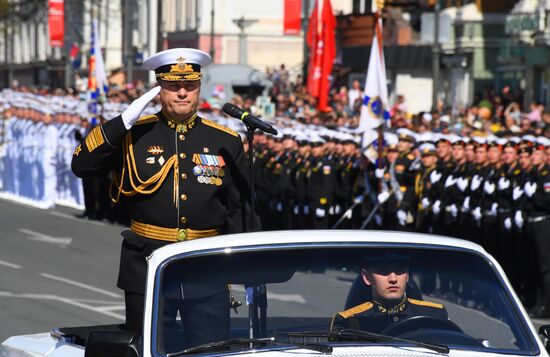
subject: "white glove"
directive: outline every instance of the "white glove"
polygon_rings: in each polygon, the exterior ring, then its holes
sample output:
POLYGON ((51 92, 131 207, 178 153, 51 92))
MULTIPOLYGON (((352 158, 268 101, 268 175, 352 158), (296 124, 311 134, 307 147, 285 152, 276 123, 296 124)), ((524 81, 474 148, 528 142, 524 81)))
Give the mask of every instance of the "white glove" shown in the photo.
POLYGON ((470 210, 470 197, 468 196, 464 199, 463 205, 463 209, 466 213, 467 212, 470 210))
POLYGON ((437 215, 438 214, 440 213, 440 207, 441 203, 438 199, 437 202, 436 200, 432 207, 432 212, 437 215))
POLYGON ((405 211, 403 210, 399 210, 398 212, 397 210, 397 215, 398 223, 403 226, 405 225, 407 216, 405 211))
POLYGON ((495 184, 492 183, 488 181, 487 180, 484 184, 484 191, 488 194, 492 194, 495 190, 495 184))
POLYGON ((385 191, 384 191, 379 194, 378 195, 378 202, 381 204, 385 202, 389 197, 390 196, 389 192, 385 191))
POLYGON ((507 178, 503 177, 501 177, 498 182, 498 186, 499 190, 504 190, 510 187, 510 182, 507 178))
POLYGON ((523 227, 524 221, 521 211, 516 211, 514 218, 515 223, 517 227, 521 229, 523 227))
POLYGON ((457 181, 457 185, 460 190, 460 191, 464 192, 465 190, 468 186, 468 180, 469 179, 460 177, 457 181))
POLYGON ((480 221, 482 217, 481 211, 480 207, 476 207, 472 212, 472 215, 475 221, 480 221))
POLYGON ((384 172, 385 170, 381 168, 377 168, 375 171, 375 177, 379 179, 383 178, 384 174, 384 172))
POLYGON ((456 218, 457 217, 458 209, 456 205, 454 204, 453 203, 450 207, 450 212, 452 216, 452 217, 456 218))
POLYGON ((452 175, 449 175, 446 180, 445 182, 445 186, 446 188, 451 186, 455 184, 457 182, 457 178, 456 180, 452 175))
POLYGON ((428 198, 426 197, 422 199, 421 203, 424 208, 428 207, 430 204, 430 202, 428 198))
POLYGON ((439 181, 442 175, 435 170, 430 174, 430 180, 432 184, 434 184, 439 181))
POLYGON ((321 218, 325 217, 326 211, 325 209, 321 208, 317 208, 315 212, 317 217, 320 218, 321 218))
POLYGON ((480 185, 482 180, 478 175, 475 175, 472 177, 470 189, 473 191, 474 191, 478 189, 480 185))
POLYGON ((125 127, 128 131, 132 126, 138 119, 143 111, 147 106, 149 102, 155 98, 159 93, 161 89, 161 86, 156 86, 137 99, 132 102, 128 107, 121 115, 125 127))
POLYGON ((518 186, 516 186, 513 191, 513 192, 512 196, 514 201, 515 201, 520 198, 523 194, 523 190, 518 186))
POLYGON ((536 190, 537 186, 537 184, 536 183, 526 182, 524 186, 524 190, 525 194, 529 197, 532 197, 536 190))
POLYGON ((509 217, 505 219, 503 223, 504 223, 504 227, 506 230, 510 230, 512 226, 512 221, 510 217, 509 217))
POLYGON ((491 211, 492 215, 496 215, 495 216, 497 215, 498 203, 493 203, 491 207, 491 211))

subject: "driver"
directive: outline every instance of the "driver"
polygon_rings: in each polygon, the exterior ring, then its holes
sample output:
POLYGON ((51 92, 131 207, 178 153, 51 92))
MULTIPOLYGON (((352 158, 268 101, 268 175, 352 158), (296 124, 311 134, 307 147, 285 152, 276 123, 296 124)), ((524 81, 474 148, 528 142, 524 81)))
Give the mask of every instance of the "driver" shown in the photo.
POLYGON ((413 316, 430 316, 447 319, 448 315, 444 306, 438 303, 408 298, 406 294, 406 287, 409 280, 409 267, 410 257, 401 255, 383 255, 385 256, 370 257, 366 258, 361 273, 363 283, 372 289, 372 301, 367 301, 357 306, 336 314, 332 319, 331 330, 348 329, 358 329, 378 333, 382 332, 388 326, 413 316))

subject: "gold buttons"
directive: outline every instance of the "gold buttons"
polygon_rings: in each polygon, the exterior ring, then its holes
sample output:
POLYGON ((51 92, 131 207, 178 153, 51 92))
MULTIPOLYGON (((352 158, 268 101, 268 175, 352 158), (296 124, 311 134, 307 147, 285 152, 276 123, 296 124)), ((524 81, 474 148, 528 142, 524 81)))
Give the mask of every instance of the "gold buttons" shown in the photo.
POLYGON ((186 224, 187 222, 187 218, 185 217, 181 217, 180 221, 181 221, 182 224, 186 224))
POLYGON ((185 159, 186 158, 186 154, 184 153, 180 153, 179 155, 181 159, 185 159))
POLYGON ((179 138, 182 142, 185 138, 185 135, 181 134, 180 133, 179 138))
POLYGON ((186 194, 182 194, 180 197, 182 201, 183 199, 183 201, 187 200, 187 195, 186 194))
POLYGON ((187 174, 186 173, 182 173, 181 176, 181 177, 184 181, 187 177, 187 174))

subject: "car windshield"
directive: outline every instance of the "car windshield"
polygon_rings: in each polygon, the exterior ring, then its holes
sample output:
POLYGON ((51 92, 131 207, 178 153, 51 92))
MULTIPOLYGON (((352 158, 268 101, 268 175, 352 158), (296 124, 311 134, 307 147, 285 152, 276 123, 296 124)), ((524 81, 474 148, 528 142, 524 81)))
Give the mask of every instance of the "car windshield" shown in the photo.
POLYGON ((491 263, 481 255, 459 249, 384 247, 362 244, 326 245, 293 245, 230 249, 187 254, 168 260, 157 270, 153 306, 152 349, 153 355, 165 355, 209 343, 241 338, 273 338, 277 345, 255 345, 244 343, 221 344, 221 349, 232 351, 251 348, 284 348, 285 344, 323 343, 336 347, 344 345, 403 344, 401 340, 368 338, 348 332, 336 337, 339 331, 362 331, 467 350, 524 354, 534 354, 538 348, 509 292, 491 263))

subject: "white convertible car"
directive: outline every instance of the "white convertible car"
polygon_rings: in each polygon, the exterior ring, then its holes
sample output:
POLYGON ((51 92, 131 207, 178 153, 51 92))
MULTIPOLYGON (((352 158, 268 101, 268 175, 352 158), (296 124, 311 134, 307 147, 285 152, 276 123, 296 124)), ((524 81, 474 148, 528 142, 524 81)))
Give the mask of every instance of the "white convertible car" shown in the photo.
MULTIPOLYGON (((11 337, 0 345, 0 357, 25 356, 144 356, 225 355, 305 356, 318 355, 349 356, 548 356, 545 344, 550 327, 541 327, 539 336, 499 264, 478 245, 466 241, 436 236, 394 232, 360 231, 283 231, 222 236, 173 244, 158 250, 149 258, 143 336, 138 338, 116 325, 57 328, 48 333, 11 337), (373 300, 373 285, 366 284, 366 270, 384 260, 401 261, 399 274, 408 274, 403 301, 391 308, 373 300), (198 335, 185 320, 199 301, 206 301, 221 291, 227 302, 221 309, 219 323, 205 321, 201 327, 207 340, 199 343, 190 337, 198 335), (340 322, 356 319, 360 323, 346 326, 340 322), (445 314, 431 314, 431 310, 445 314)), ((390 286, 387 291, 397 291, 398 287, 390 286)))

